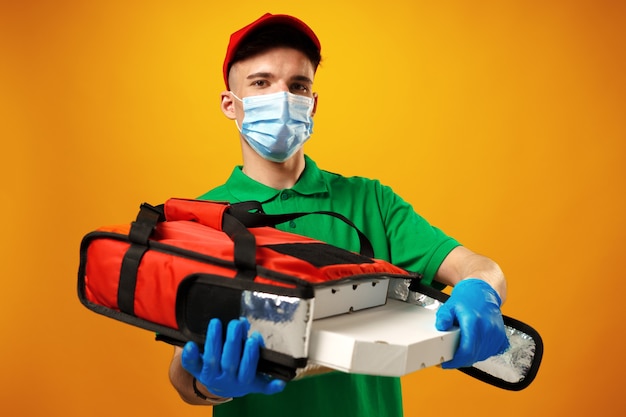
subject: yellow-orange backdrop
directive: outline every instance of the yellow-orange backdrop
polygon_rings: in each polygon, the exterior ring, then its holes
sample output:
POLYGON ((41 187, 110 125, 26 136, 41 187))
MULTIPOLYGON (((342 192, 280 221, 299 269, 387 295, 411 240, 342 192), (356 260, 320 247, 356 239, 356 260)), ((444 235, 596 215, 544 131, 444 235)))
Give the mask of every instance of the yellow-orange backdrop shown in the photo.
POLYGON ((324 60, 315 85, 320 97, 315 133, 306 150, 325 169, 379 178, 413 203, 420 213, 474 250, 490 255, 502 265, 510 282, 510 294, 504 313, 531 323, 543 334, 546 348, 543 366, 534 385, 518 393, 498 390, 455 371, 430 368, 403 378, 406 415, 524 416, 625 415, 622 382, 626 369, 620 344, 626 287, 622 278, 626 167, 625 3, 616 1, 356 1, 305 3, 274 1, 260 7, 258 1, 220 2, 96 1, 3 1, 0 10, 0 110, 2 217, 0 317, 1 344, 0 403, 6 416, 207 416, 210 410, 183 405, 169 385, 166 371, 172 348, 153 342, 151 333, 93 314, 78 304, 75 287, 79 239, 99 225, 130 221, 142 201, 160 202, 171 196, 193 197, 222 182, 240 159, 235 127, 218 110, 218 94, 223 88, 219 68, 229 33, 266 11, 296 14, 309 22, 322 39, 324 60))

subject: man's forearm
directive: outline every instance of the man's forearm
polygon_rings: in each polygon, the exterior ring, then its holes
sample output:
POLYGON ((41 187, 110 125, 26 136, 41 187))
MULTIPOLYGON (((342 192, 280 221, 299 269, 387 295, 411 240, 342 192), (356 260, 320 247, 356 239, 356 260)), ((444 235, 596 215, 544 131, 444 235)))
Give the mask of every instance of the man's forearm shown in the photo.
POLYGON ((498 293, 503 303, 507 295, 507 287, 506 280, 502 271, 498 264, 489 258, 475 253, 465 247, 459 246, 451 251, 440 267, 435 279, 439 282, 448 285, 453 286, 461 280, 468 278, 476 278, 481 279, 488 283, 498 293))

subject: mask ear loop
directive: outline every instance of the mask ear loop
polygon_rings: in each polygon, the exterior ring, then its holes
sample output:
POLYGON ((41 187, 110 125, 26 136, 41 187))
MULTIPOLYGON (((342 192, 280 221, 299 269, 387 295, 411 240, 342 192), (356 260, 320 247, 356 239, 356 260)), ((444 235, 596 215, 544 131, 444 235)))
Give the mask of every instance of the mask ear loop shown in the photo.
MULTIPOLYGON (((243 103, 243 100, 238 97, 235 93, 229 90, 229 93, 236 99, 243 103)), ((235 121, 234 119, 237 128, 240 133, 243 133, 241 128, 238 123, 237 119, 235 117, 235 121)))

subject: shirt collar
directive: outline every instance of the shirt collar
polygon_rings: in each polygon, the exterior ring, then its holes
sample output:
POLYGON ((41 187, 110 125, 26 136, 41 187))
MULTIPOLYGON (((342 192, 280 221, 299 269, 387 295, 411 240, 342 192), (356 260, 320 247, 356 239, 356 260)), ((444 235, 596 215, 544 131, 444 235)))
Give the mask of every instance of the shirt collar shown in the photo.
MULTIPOLYGON (((227 182, 228 191, 236 198, 240 201, 245 201, 254 200, 263 203, 274 199, 282 190, 275 189, 267 186, 254 180, 243 173, 242 166, 238 166, 233 169, 230 177, 227 182)), ((313 160, 305 155, 305 168, 298 180, 291 190, 302 195, 310 195, 329 192, 321 171, 313 160)))

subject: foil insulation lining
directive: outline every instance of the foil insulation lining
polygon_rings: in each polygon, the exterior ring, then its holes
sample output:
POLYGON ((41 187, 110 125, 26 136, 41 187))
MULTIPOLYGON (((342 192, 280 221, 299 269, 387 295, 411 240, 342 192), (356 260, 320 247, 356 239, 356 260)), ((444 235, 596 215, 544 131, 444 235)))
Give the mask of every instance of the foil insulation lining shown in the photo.
POLYGON ((388 297, 397 300, 403 301, 436 311, 442 304, 440 301, 420 293, 408 290, 412 280, 410 279, 391 279, 388 288, 388 297))
MULTIPOLYGON (((516 383, 520 382, 525 378, 533 363, 536 350, 536 344, 533 338, 527 334, 517 329, 505 325, 505 329, 510 345, 509 349, 501 354, 493 356, 483 361, 475 363, 474 367, 493 376, 510 383, 516 383)), ((418 292, 410 291, 409 287, 411 283, 411 279, 392 279, 389 286, 387 297, 403 301, 436 311, 443 303, 437 300, 418 292)))
POLYGON ((483 361, 475 363, 473 367, 483 371, 502 380, 512 383, 517 383, 524 380, 533 363, 536 347, 534 339, 525 333, 505 325, 510 345, 509 349, 501 354, 493 356, 483 361))
POLYGON ((241 316, 247 318, 250 324, 250 333, 257 331, 263 336, 266 348, 297 358, 304 358, 308 356, 308 349, 313 313, 314 299, 304 299, 255 291, 243 291, 241 302, 241 316))

